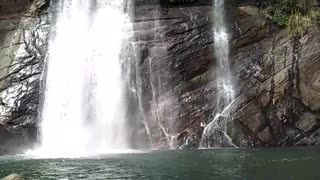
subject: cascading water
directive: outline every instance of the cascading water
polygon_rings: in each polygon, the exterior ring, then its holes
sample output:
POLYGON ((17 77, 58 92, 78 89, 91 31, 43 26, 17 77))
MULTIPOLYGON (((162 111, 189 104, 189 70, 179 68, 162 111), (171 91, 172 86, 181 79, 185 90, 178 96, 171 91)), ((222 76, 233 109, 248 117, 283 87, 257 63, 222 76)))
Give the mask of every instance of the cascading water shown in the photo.
POLYGON ((215 116, 213 120, 205 127, 202 137, 200 146, 204 148, 210 148, 226 146, 234 146, 231 140, 227 134, 227 126, 229 113, 235 96, 234 85, 232 75, 230 70, 229 55, 229 35, 227 29, 225 17, 225 0, 214 0, 214 12, 213 16, 214 20, 214 41, 215 55, 218 63, 217 72, 217 95, 215 116))
POLYGON ((175 136, 170 131, 172 128, 170 122, 174 122, 175 118, 174 114, 169 111, 173 106, 174 96, 170 95, 165 96, 166 89, 165 85, 169 79, 170 73, 167 69, 164 73, 161 69, 164 67, 159 63, 155 63, 154 60, 161 59, 165 59, 168 52, 166 47, 163 42, 165 38, 164 31, 164 25, 161 24, 161 20, 158 19, 161 17, 160 2, 159 0, 155 2, 155 7, 153 15, 155 19, 153 26, 154 26, 154 32, 153 36, 154 36, 153 40, 158 42, 153 45, 153 49, 151 53, 155 56, 149 60, 149 66, 148 71, 149 69, 150 85, 152 94, 151 109, 152 119, 157 123, 157 127, 164 138, 167 145, 169 149, 174 149, 175 143, 175 136))
POLYGON ((169 66, 166 62, 162 62, 168 57, 168 50, 165 33, 167 28, 165 24, 162 24, 161 0, 152 0, 152 6, 150 6, 150 13, 145 15, 152 20, 147 23, 149 28, 148 28, 146 37, 150 38, 148 41, 140 40, 132 42, 134 58, 134 69, 129 70, 134 74, 130 81, 132 85, 131 91, 137 96, 138 104, 140 113, 146 136, 148 136, 149 148, 155 149, 159 148, 159 143, 163 147, 174 149, 175 145, 176 134, 174 132, 173 123, 177 116, 172 110, 174 107, 176 101, 176 97, 172 94, 168 93, 169 89, 168 87, 170 76, 169 66), (143 67, 145 62, 146 67, 143 67), (150 96, 145 94, 150 93, 150 96))
POLYGON ((41 141, 40 148, 33 153, 41 156, 50 157, 73 157, 93 155, 101 153, 117 152, 128 149, 126 129, 124 89, 121 70, 120 61, 122 46, 126 41, 128 37, 130 26, 128 15, 124 13, 125 0, 65 0, 60 2, 61 11, 58 15, 55 34, 50 43, 46 75, 46 81, 44 103, 42 110, 41 117, 42 122, 40 127, 41 141))

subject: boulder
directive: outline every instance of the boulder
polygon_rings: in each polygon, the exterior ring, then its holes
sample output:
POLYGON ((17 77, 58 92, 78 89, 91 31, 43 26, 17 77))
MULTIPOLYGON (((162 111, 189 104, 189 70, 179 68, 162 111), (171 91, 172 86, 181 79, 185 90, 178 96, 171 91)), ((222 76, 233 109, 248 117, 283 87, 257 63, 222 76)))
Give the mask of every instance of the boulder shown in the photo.
POLYGON ((1 179, 2 180, 25 180, 21 175, 17 174, 11 174, 1 179))

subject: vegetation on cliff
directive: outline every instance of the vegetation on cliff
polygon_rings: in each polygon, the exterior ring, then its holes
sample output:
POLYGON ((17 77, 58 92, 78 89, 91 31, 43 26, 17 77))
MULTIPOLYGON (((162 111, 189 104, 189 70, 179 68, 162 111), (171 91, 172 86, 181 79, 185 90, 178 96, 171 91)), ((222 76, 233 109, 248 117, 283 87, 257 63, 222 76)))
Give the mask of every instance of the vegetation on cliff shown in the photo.
POLYGON ((320 27, 320 12, 319 8, 314 6, 314 0, 269 0, 264 3, 262 2, 264 11, 268 18, 269 18, 273 21, 278 25, 282 27, 286 27, 290 35, 294 35, 302 33, 308 28, 314 26, 320 27))

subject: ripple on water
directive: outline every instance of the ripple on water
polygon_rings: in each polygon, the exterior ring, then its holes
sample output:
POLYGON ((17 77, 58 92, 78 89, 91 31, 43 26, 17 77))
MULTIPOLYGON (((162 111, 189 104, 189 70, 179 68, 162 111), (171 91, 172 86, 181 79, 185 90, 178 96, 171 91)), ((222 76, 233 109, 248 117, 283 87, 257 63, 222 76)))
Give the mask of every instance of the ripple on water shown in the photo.
POLYGON ((0 158, 0 177, 13 173, 21 174, 28 179, 37 180, 66 179, 70 180, 77 179, 95 180, 112 179, 116 180, 121 179, 131 180, 136 179, 146 180, 161 179, 179 180, 210 179, 259 179, 263 178, 286 179, 288 174, 294 179, 320 179, 318 171, 318 165, 320 162, 320 152, 318 148, 308 148, 304 149, 298 148, 278 148, 274 149, 231 149, 213 150, 173 151, 153 151, 146 153, 109 154, 91 157, 77 158, 72 159, 68 158, 50 159, 31 158, 28 156, 5 156, 0 158))

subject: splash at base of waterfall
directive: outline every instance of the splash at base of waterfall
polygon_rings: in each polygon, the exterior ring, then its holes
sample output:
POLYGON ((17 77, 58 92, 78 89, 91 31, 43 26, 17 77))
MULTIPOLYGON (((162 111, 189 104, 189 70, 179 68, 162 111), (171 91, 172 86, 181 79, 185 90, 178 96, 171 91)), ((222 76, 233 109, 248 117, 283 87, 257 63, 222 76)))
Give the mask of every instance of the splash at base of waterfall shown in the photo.
POLYGON ((200 143, 200 148, 204 149, 207 148, 232 147, 236 148, 238 147, 234 144, 233 144, 232 140, 228 134, 227 133, 227 128, 229 120, 228 120, 231 109, 235 101, 232 101, 224 110, 221 114, 218 113, 215 117, 205 128, 202 135, 200 143))
POLYGON ((33 150, 29 150, 25 152, 24 156, 30 157, 33 158, 40 158, 40 159, 44 158, 48 159, 67 158, 71 158, 71 159, 75 158, 94 157, 112 154, 128 154, 145 153, 149 152, 148 150, 144 150, 126 149, 101 149, 94 152, 75 152, 75 153, 67 151, 63 152, 64 151, 58 152, 54 152, 51 150, 45 150, 40 147, 33 150))

